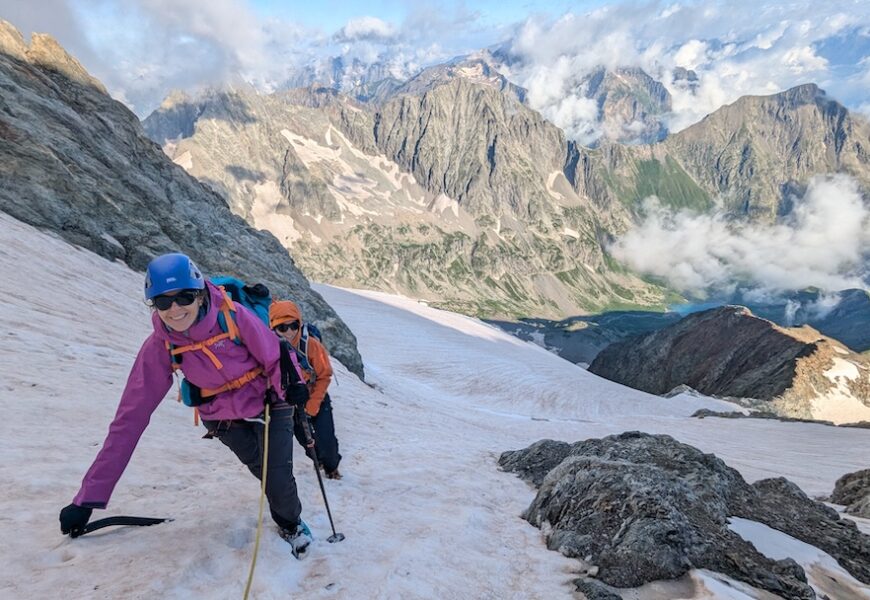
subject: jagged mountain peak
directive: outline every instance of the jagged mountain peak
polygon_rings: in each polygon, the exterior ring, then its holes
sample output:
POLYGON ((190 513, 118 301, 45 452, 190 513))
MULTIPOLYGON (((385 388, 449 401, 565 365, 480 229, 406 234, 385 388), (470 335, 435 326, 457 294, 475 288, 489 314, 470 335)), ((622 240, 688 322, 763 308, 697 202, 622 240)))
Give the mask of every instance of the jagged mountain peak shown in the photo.
POLYGON ((50 35, 39 33, 33 33, 29 47, 20 32, 12 24, 7 21, 0 19, 0 51, 12 57, 62 74, 72 80, 92 87, 105 94, 107 89, 95 78, 50 35))
POLYGON ((310 108, 343 107, 347 106, 361 110, 367 109, 365 104, 356 99, 356 93, 349 95, 334 88, 318 84, 313 84, 306 87, 295 88, 275 93, 277 97, 283 99, 289 103, 310 108))
POLYGON ((20 60, 27 61, 27 56, 28 46, 20 32, 12 24, 0 18, 0 52, 4 53, 20 60))
POLYGON ((494 88, 511 96, 521 102, 525 102, 526 90, 510 82, 498 69, 498 65, 488 52, 479 52, 466 56, 458 57, 444 63, 427 68, 404 83, 393 91, 392 96, 396 96, 404 94, 415 95, 421 95, 441 85, 448 84, 458 79, 494 88))
POLYGON ((601 138, 606 141, 614 141, 625 144, 650 143, 660 141, 666 137, 668 131, 662 118, 673 109, 671 95, 663 84, 652 77, 641 68, 628 66, 613 68, 601 66, 592 71, 578 83, 579 93, 586 97, 596 101, 599 111, 598 118, 601 130, 601 138))
POLYGON ((710 194, 721 198, 723 206, 734 213, 770 221, 789 211, 793 198, 801 196, 809 179, 816 174, 845 173, 854 177, 863 185, 870 185, 870 124, 854 116, 841 104, 828 96, 816 84, 805 84, 775 94, 764 96, 746 96, 715 111, 699 122, 667 138, 656 151, 667 153, 678 163, 710 194))

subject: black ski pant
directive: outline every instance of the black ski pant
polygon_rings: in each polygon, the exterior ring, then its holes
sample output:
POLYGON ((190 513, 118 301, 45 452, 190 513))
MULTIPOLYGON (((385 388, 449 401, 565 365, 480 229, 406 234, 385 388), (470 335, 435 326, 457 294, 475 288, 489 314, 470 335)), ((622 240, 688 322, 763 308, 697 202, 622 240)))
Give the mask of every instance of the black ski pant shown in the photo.
MULTIPOLYGON (((293 428, 295 410, 291 405, 272 409, 269 427, 269 442, 266 493, 272 517, 279 527, 294 530, 300 519, 301 505, 293 472, 293 428)), ((204 424, 211 434, 232 450, 240 460, 259 481, 261 477, 265 425, 262 422, 244 420, 216 421, 202 420, 204 424)))
MULTIPOLYGON (((313 430, 313 435, 317 457, 325 472, 329 473, 337 469, 342 457, 339 451, 339 444, 336 437, 330 396, 327 393, 316 416, 308 418, 313 430)), ((302 427, 302 423, 297 422, 295 432, 300 444, 305 447, 305 437, 302 427)))

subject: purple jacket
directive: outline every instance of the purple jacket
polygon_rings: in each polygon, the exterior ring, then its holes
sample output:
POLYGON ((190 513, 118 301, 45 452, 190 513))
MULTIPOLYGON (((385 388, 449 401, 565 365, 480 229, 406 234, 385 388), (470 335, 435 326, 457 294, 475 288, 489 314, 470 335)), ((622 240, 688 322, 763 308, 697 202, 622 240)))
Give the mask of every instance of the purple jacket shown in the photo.
MULTIPOLYGON (((80 489, 73 501, 77 505, 104 509, 154 411, 171 387, 173 382, 171 361, 166 342, 181 346, 205 340, 222 333, 217 318, 223 302, 221 291, 207 282, 210 299, 208 312, 185 333, 170 331, 155 312, 152 316, 154 331, 144 342, 129 375, 120 403, 102 448, 85 476, 80 489)), ((217 388, 258 366, 263 368, 274 390, 281 390, 281 380, 278 337, 254 314, 243 306, 236 304, 236 321, 243 344, 239 345, 228 339, 218 341, 209 348, 224 366, 220 371, 202 351, 184 352, 181 371, 192 384, 202 388, 217 388)), ((259 377, 239 388, 219 394, 211 402, 198 407, 202 418, 210 420, 229 420, 255 417, 263 411, 267 382, 266 377, 259 377)), ((302 373, 295 356, 290 355, 301 379, 302 373)))

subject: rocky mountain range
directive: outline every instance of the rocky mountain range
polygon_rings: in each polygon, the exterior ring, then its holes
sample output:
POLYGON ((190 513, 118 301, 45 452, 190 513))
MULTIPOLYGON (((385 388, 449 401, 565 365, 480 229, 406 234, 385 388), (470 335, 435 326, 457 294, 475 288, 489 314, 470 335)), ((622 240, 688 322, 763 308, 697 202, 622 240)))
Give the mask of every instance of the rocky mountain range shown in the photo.
POLYGON ((146 129, 178 164, 225 195, 234 211, 258 227, 268 228, 291 250, 308 276, 327 282, 401 292, 468 313, 493 315, 566 314, 599 310, 622 303, 659 303, 665 292, 614 266, 603 250, 602 240, 629 223, 629 212, 620 205, 598 205, 575 193, 562 171, 568 146, 563 133, 496 84, 455 76, 433 77, 422 84, 422 95, 398 95, 376 110, 331 92, 311 89, 263 96, 246 89, 216 91, 197 99, 172 98, 143 122, 146 129))
POLYGON ((657 394, 665 394, 680 385, 686 385, 706 395, 730 398, 755 408, 760 408, 788 417, 827 420, 842 423, 870 420, 870 359, 851 351, 841 343, 809 327, 785 328, 755 316, 745 307, 728 306, 692 314, 663 329, 611 345, 599 353, 588 369, 593 373, 628 386, 657 394))
MULTIPOLYGON (((307 275, 324 282, 404 293, 462 312, 489 317, 564 317, 632 307, 662 307, 679 298, 658 284, 638 278, 607 255, 607 244, 639 219, 641 200, 655 194, 664 205, 704 211, 723 208, 735 219, 769 222, 788 211, 811 176, 821 173, 847 172, 865 186, 870 182, 870 167, 865 149, 870 145, 870 127, 811 84, 766 97, 744 97, 691 127, 653 144, 628 145, 605 141, 597 148, 580 147, 524 103, 524 92, 499 73, 492 55, 483 54, 433 67, 385 91, 376 102, 360 102, 329 87, 309 87, 264 96, 244 87, 209 92, 194 99, 175 94, 143 122, 147 132, 178 164, 225 196, 234 213, 273 233, 292 251, 307 275)), ((658 117, 670 108, 667 89, 639 70, 597 70, 582 85, 600 105, 603 122, 635 122, 655 140, 664 135, 658 117)))
POLYGON ((331 353, 356 374, 363 376, 363 367, 353 334, 317 293, 313 291, 283 246, 269 233, 256 230, 227 208, 226 200, 167 159, 163 151, 146 136, 136 116, 118 102, 49 36, 34 34, 29 46, 11 24, 0 20, 0 180, 0 209, 23 222, 57 233, 69 241, 141 271, 156 254, 172 251, 185 251, 209 274, 230 274, 267 284, 276 295, 296 299, 309 319, 318 322, 331 353))

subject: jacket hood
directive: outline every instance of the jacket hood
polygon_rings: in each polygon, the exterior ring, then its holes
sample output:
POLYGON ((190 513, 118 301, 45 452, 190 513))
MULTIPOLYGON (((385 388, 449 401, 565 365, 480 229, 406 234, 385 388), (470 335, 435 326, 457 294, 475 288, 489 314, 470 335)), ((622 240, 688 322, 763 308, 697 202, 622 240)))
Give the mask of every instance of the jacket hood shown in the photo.
POLYGON ((282 323, 296 321, 302 322, 301 312, 298 306, 292 301, 280 301, 271 303, 269 311, 270 329, 282 323))

